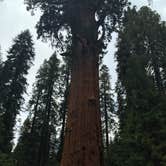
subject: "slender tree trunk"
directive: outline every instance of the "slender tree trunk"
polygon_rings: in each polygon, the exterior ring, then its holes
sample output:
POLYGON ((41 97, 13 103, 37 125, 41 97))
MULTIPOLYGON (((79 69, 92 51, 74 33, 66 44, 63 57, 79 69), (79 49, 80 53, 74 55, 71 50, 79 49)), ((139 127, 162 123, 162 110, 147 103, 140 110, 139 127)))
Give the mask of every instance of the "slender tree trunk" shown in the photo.
POLYGON ((62 115, 62 125, 60 137, 60 143, 57 155, 58 161, 61 161, 62 156, 62 152, 64 143, 65 130, 66 120, 67 106, 67 102, 69 87, 69 77, 67 77, 68 79, 67 78, 66 88, 64 96, 64 100, 61 107, 62 115))
POLYGON ((35 125, 37 113, 38 110, 39 100, 41 93, 38 93, 37 99, 34 107, 34 116, 32 121, 31 132, 31 137, 32 135, 33 134, 35 125))
POLYGON ((38 164, 36 165, 41 166, 45 166, 48 160, 49 154, 49 142, 50 136, 49 123, 51 111, 51 99, 53 91, 53 83, 51 80, 50 83, 47 97, 47 101, 45 111, 45 115, 42 127, 41 136, 39 151, 38 162, 38 164))
POLYGON ((49 134, 50 136, 49 127, 49 120, 50 114, 49 112, 47 116, 46 114, 46 121, 45 119, 43 125, 42 130, 40 144, 39 151, 38 164, 36 165, 41 166, 45 166, 48 160, 49 154, 49 138, 50 140, 49 134))
POLYGON ((5 112, 2 117, 3 118, 4 130, 5 132, 3 134, 3 144, 6 146, 2 146, 5 148, 0 150, 5 153, 10 153, 12 149, 12 144, 11 142, 13 138, 14 132, 13 134, 13 129, 15 125, 16 121, 16 117, 18 113, 17 110, 18 112, 20 105, 18 108, 17 103, 18 98, 16 101, 13 97, 13 95, 15 91, 15 86, 17 83, 18 75, 17 73, 19 72, 16 72, 13 80, 12 81, 9 94, 6 97, 5 102, 3 104, 5 111, 5 112))
POLYGON ((65 134, 65 139, 62 158, 61 162, 61 166, 102 166, 102 155, 101 150, 102 146, 101 131, 101 127, 99 107, 99 88, 98 81, 99 83, 98 70, 98 61, 99 57, 93 44, 89 43, 86 45, 82 44, 84 43, 78 39, 74 42, 72 70, 71 83, 68 110, 67 122, 65 134))
POLYGON ((109 141, 108 128, 108 117, 107 106, 107 102, 106 95, 105 93, 104 100, 104 109, 105 123, 105 130, 106 142, 106 146, 107 156, 109 152, 108 153, 109 149, 109 141))

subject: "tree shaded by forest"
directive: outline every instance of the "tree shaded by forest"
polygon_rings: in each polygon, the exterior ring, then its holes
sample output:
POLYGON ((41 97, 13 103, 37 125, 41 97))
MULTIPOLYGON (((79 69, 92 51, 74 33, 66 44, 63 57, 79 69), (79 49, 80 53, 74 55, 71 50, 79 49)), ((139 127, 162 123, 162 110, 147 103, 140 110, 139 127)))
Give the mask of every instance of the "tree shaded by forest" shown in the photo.
POLYGON ((114 120, 113 119, 113 115, 111 115, 115 112, 114 107, 113 93, 111 87, 110 80, 110 76, 108 67, 106 65, 102 65, 100 69, 100 77, 99 81, 100 93, 100 107, 102 123, 103 133, 103 144, 106 150, 106 153, 108 153, 110 140, 110 136, 111 129, 113 124, 112 124, 114 120))
POLYGON ((25 76, 28 74, 28 70, 32 64, 35 55, 34 52, 32 37, 29 31, 27 30, 25 31, 24 31, 15 38, 11 47, 8 52, 7 59, 6 61, 2 63, 2 67, 0 71, 0 121, 1 125, 0 132, 1 137, 0 138, 0 151, 4 153, 10 153, 12 149, 12 143, 14 132, 14 128, 16 121, 16 117, 19 113, 21 109, 22 105, 24 101, 23 95, 26 91, 26 89, 27 81, 25 76))
POLYGON ((63 59, 64 63, 62 65, 60 69, 61 73, 60 75, 61 79, 59 80, 62 80, 60 85, 61 85, 60 91, 60 95, 62 99, 61 102, 59 111, 61 124, 60 139, 60 143, 58 149, 57 155, 57 159, 60 163, 62 157, 62 153, 64 144, 65 131, 66 127, 66 121, 68 109, 69 93, 70 86, 71 74, 71 52, 69 51, 65 53, 69 55, 63 57, 63 59))
POLYGON ((14 155, 18 166, 30 166, 28 165, 37 166, 55 165, 59 163, 59 158, 61 155, 61 149, 63 145, 63 137, 65 125, 66 120, 65 120, 67 108, 67 97, 66 97, 69 86, 70 72, 69 66, 68 59, 64 58, 64 63, 60 66, 60 61, 57 57, 56 53, 54 53, 49 60, 45 60, 38 73, 36 77, 36 83, 34 84, 33 93, 27 109, 30 112, 28 117, 23 126, 19 140, 14 152, 14 155))
POLYGON ((17 161, 17 165, 22 166, 28 166, 30 165, 35 166, 43 166, 48 164, 51 157, 56 157, 56 147, 55 142, 56 144, 57 138, 56 140, 57 132, 58 114, 58 101, 57 103, 58 92, 59 70, 58 71, 59 65, 59 61, 55 53, 48 59, 50 60, 44 62, 39 71, 36 77, 36 82, 34 85, 32 97, 30 101, 29 100, 28 110, 30 114, 24 124, 18 144, 15 150, 15 154, 17 161))
POLYGON ((118 46, 118 50, 116 54, 118 65, 117 72, 118 70, 118 82, 117 86, 119 107, 118 111, 120 120, 120 125, 119 132, 114 141, 110 146, 111 153, 110 158, 110 165, 117 166, 130 166, 134 165, 138 166, 149 165, 154 166, 158 165, 163 166, 166 164, 165 148, 166 144, 166 126, 165 128, 166 120, 166 114, 165 110, 166 106, 165 85, 165 73, 166 51, 165 47, 166 41, 166 24, 160 20, 160 16, 149 8, 147 7, 143 7, 137 11, 136 8, 129 9, 125 14, 124 22, 119 33, 118 46))
POLYGON ((112 137, 117 129, 116 118, 117 118, 115 114, 115 103, 113 97, 114 97, 113 92, 113 91, 111 88, 110 78, 109 69, 106 65, 102 64, 100 68, 100 77, 99 81, 100 93, 100 106, 102 130, 103 144, 104 161, 104 165, 107 165, 107 161, 109 158, 110 153, 109 146, 112 140, 112 137))

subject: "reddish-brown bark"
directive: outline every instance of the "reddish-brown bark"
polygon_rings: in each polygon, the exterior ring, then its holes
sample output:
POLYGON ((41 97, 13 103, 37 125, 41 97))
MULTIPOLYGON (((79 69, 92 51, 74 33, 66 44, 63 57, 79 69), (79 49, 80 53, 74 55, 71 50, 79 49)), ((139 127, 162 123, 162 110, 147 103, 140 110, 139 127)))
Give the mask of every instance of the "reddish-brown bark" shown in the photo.
POLYGON ((101 147, 102 147, 100 119, 99 104, 99 92, 98 79, 99 81, 98 74, 98 54, 95 50, 97 49, 93 45, 87 44, 86 40, 82 40, 77 39, 74 45, 72 71, 71 86, 70 91, 67 122, 65 134, 65 139, 63 153, 61 162, 61 166, 101 166, 102 162, 101 147))

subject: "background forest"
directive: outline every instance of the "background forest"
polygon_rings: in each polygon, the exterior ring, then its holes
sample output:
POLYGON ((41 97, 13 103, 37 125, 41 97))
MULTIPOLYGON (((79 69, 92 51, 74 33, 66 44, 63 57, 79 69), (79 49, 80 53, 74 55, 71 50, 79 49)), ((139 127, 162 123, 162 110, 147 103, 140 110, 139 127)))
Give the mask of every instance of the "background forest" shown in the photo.
MULTIPOLYGON (((119 20, 111 31, 117 34, 116 50, 114 56, 116 63, 117 80, 115 86, 111 84, 110 66, 106 65, 104 57, 108 55, 106 49, 106 45, 102 46, 102 52, 100 52, 99 79, 100 108, 102 127, 102 143, 104 166, 166 166, 166 22, 161 20, 160 15, 150 7, 145 6, 138 8, 129 4, 125 4, 127 1, 116 1, 115 6, 121 4, 125 9, 120 13, 115 11, 117 18, 112 17, 109 21, 119 20), (121 19, 117 17, 121 14, 121 19)), ((58 42, 52 47, 54 51, 50 57, 44 60, 37 71, 31 92, 27 92, 28 86, 28 77, 30 69, 34 63, 35 55, 35 43, 30 30, 22 30, 12 41, 12 43, 5 55, 5 59, 1 57, 5 54, 0 53, 0 166, 59 166, 62 156, 68 108, 68 96, 71 83, 72 57, 72 50, 70 40, 71 36, 67 36, 66 43, 63 43, 65 47, 65 52, 58 42), (20 115, 25 120, 18 131, 17 126, 20 115)), ((42 23, 38 22, 37 26, 39 38, 41 36, 46 40, 47 36, 42 36, 46 32, 51 33, 46 26, 42 27, 42 23)), ((111 35, 108 31, 106 42, 111 42, 111 35)), ((32 7, 29 3, 29 1, 24 1, 29 11, 32 7)), ((50 18, 52 13, 48 13, 47 17, 50 18)), ((105 28, 108 28, 113 25, 108 24, 105 28)), ((44 24, 48 24, 44 18, 44 24)), ((42 6, 44 11, 46 6, 42 6)))

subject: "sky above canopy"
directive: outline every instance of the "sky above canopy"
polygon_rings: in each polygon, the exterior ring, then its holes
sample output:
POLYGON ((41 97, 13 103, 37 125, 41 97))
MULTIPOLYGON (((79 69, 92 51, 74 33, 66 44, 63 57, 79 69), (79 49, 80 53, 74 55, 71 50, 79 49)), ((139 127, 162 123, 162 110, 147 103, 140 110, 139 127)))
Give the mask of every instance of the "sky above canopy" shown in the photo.
MULTIPOLYGON (((38 20, 39 20, 40 14, 39 12, 34 15, 36 16, 31 16, 30 12, 26 11, 26 7, 24 4, 24 0, 0 0, 0 39, 1 51, 3 55, 3 59, 5 60, 6 54, 7 51, 12 44, 12 39, 16 36, 22 31, 26 29, 30 30, 33 37, 35 43, 35 47, 36 57, 34 62, 34 66, 30 69, 28 77, 28 81, 29 85, 28 92, 31 92, 32 86, 35 80, 35 75, 40 66, 43 62, 45 58, 49 58, 51 55, 55 50, 51 48, 51 47, 48 41, 48 43, 44 43, 40 40, 35 39, 37 38, 35 27, 35 26, 38 20)), ((116 44, 116 34, 113 34, 112 42, 109 44, 108 48, 108 52, 104 59, 104 63, 109 67, 112 80, 111 82, 113 87, 114 88, 116 80, 116 64, 114 58, 114 54, 116 50, 115 46, 116 44)), ((166 20, 166 0, 153 0, 152 8, 158 12, 161 16, 162 20, 166 20)), ((131 1, 133 5, 137 5, 139 7, 144 5, 148 5, 148 0, 129 0, 131 1)))
MULTIPOLYGON (((55 51, 51 47, 49 43, 44 43, 40 40, 36 40, 36 33, 35 26, 38 20, 39 20, 40 14, 39 12, 34 15, 36 16, 31 16, 30 12, 26 11, 26 7, 24 4, 24 0, 0 0, 0 12, 0 40, 1 50, 3 54, 3 58, 5 59, 6 51, 8 50, 12 43, 12 39, 22 31, 26 29, 30 29, 31 33, 32 33, 35 44, 36 56, 35 60, 34 65, 29 72, 28 79, 29 87, 28 91, 30 91, 32 83, 35 81, 35 74, 37 70, 42 63, 44 59, 49 57, 55 51)), ((114 61, 115 46, 116 40, 116 34, 113 34, 112 44, 111 42, 109 45, 108 50, 109 50, 107 54, 104 59, 104 61, 108 66, 110 69, 110 75, 111 73, 113 88, 116 80, 116 71, 115 73, 116 64, 114 61)), ((164 0, 153 0, 153 6, 152 4, 153 9, 157 10, 161 16, 162 20, 166 20, 166 1, 164 0)), ((144 5, 148 5, 148 0, 129 0, 131 1, 133 5, 137 5, 139 7, 144 5)))

